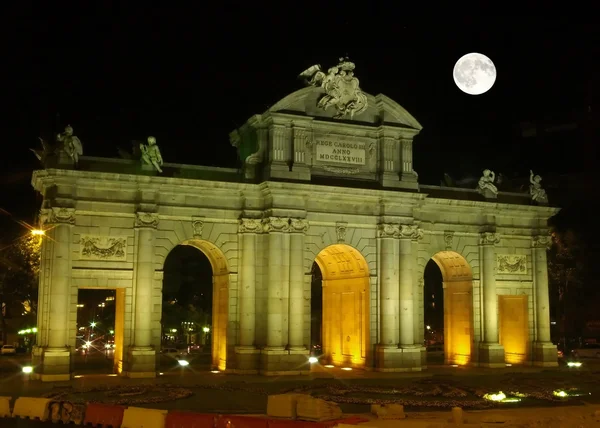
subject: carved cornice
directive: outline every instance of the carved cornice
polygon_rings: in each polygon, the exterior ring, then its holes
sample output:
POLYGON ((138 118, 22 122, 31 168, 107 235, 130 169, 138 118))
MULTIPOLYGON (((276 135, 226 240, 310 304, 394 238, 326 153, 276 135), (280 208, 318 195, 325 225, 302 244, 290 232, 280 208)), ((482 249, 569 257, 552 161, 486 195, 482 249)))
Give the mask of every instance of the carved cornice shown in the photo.
POLYGON ((45 209, 41 210, 40 215, 40 219, 42 224, 64 224, 75 225, 75 209, 73 208, 53 207, 49 209, 45 209))
POLYGON ((262 220, 253 218, 241 218, 239 223, 239 227, 238 229, 239 233, 260 233, 263 231, 262 220))
POLYGON ((155 229, 158 227, 159 219, 158 214, 155 213, 139 212, 136 215, 135 220, 134 227, 139 228, 151 228, 155 229))
POLYGON ((399 238, 402 239, 420 240, 423 236, 423 231, 416 225, 401 225, 399 231, 399 238))
POLYGON ((494 245, 499 243, 500 242, 500 238, 498 234, 491 232, 482 232, 480 236, 480 245, 494 245))
POLYGON ((532 247, 535 248, 544 248, 549 249, 552 245, 553 242, 551 236, 547 235, 538 235, 532 237, 532 247))
POLYGON ((307 220, 305 219, 300 219, 292 218, 290 222, 290 232, 297 233, 305 233, 307 232, 309 228, 309 224, 307 220))
POLYGON ((267 217, 262 220, 264 232, 269 233, 280 232, 278 233, 288 232, 290 229, 290 219, 283 217, 267 217))
POLYGON ((378 236, 381 238, 398 238, 400 234, 400 226, 397 224, 391 224, 386 223, 382 224, 378 224, 378 236))

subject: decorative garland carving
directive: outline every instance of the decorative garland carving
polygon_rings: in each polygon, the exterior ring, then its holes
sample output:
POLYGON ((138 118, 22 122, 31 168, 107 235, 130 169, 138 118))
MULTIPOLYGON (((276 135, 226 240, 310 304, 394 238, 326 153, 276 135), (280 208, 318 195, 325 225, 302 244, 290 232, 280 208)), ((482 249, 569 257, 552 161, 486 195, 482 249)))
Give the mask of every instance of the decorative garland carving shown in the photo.
POLYGON ((241 218, 239 225, 239 230, 238 228, 239 233, 261 233, 263 230, 262 223, 261 219, 247 218, 241 218))
POLYGON ((291 232, 300 233, 305 233, 307 232, 309 228, 309 224, 307 220, 305 219, 300 219, 292 218, 290 222, 290 230, 291 232))
POLYGON ((152 213, 138 212, 140 213, 136 213, 135 222, 135 228, 152 228, 157 229, 159 221, 158 214, 152 213))
POLYGON ((500 238, 496 233, 490 232, 482 232, 480 238, 480 244, 483 245, 495 245, 499 243, 500 242, 500 238))
POLYGON ((267 217, 262 220, 263 226, 263 230, 268 233, 274 232, 278 232, 282 233, 285 232, 289 232, 290 228, 290 219, 281 217, 267 217))
POLYGON ((553 242, 551 236, 547 235, 538 235, 532 237, 532 247, 535 248, 545 248, 549 249, 552 245, 553 242))
POLYGON ((73 208, 53 207, 49 209, 45 209, 41 210, 40 215, 40 219, 42 224, 75 224, 75 209, 73 208))
POLYGON ((119 261, 126 260, 127 238, 123 237, 95 236, 81 236, 80 241, 80 255, 81 259, 90 260, 119 261))
POLYGON ((502 274, 527 274, 527 260, 525 255, 497 255, 497 273, 502 274))

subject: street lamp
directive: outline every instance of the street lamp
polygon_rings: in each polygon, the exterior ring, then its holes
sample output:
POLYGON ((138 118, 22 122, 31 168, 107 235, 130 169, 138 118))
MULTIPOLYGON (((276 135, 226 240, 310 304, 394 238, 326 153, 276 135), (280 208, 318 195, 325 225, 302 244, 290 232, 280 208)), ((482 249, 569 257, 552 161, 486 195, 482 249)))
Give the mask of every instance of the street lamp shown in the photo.
POLYGON ((40 229, 34 229, 30 231, 33 236, 41 236, 45 235, 45 231, 40 229))
POLYGON ((210 330, 210 328, 208 327, 204 327, 203 330, 204 333, 208 333, 210 330))
POLYGON ((95 322, 91 322, 90 325, 92 328, 95 328, 96 324, 95 322))

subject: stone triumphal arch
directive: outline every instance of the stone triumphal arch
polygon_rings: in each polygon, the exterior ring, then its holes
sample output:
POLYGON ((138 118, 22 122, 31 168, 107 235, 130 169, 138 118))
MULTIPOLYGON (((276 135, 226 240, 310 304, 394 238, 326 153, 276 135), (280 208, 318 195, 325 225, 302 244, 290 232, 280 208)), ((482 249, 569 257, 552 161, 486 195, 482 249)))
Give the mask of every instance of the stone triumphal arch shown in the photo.
POLYGON ((413 168, 412 144, 422 126, 404 108, 386 96, 363 93, 353 75, 354 65, 345 59, 326 73, 315 65, 302 74, 309 86, 292 93, 229 135, 244 165, 240 170, 165 163, 152 136, 141 160, 73 156, 72 131, 41 156, 45 167, 33 174, 33 186, 44 197, 40 218, 46 233, 43 245, 39 295, 37 344, 33 356, 36 376, 47 381, 68 379, 72 374, 72 355, 76 346, 77 292, 80 288, 116 289, 115 372, 132 377, 156 376, 156 357, 161 345, 161 317, 163 266, 168 253, 178 245, 192 245, 207 256, 213 269, 212 368, 231 373, 294 374, 309 372, 311 269, 315 261, 323 276, 323 364, 391 372, 425 370, 423 273, 432 258, 442 272, 444 292, 445 350, 446 363, 501 367, 513 363, 556 366, 557 351, 550 341, 546 250, 549 242, 547 219, 557 211, 545 205, 545 195, 538 182, 530 194, 498 192, 491 172, 484 173, 476 189, 421 185, 413 168))

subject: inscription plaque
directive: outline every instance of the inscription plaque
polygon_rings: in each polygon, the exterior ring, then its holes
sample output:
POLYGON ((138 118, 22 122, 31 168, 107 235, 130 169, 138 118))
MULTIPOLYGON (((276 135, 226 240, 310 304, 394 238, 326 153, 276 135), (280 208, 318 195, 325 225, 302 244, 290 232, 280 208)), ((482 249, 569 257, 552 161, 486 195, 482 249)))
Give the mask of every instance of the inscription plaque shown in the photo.
POLYGON ((366 149, 366 143, 343 142, 327 140, 321 139, 323 140, 315 140, 316 152, 316 158, 319 162, 352 165, 365 165, 366 149))

